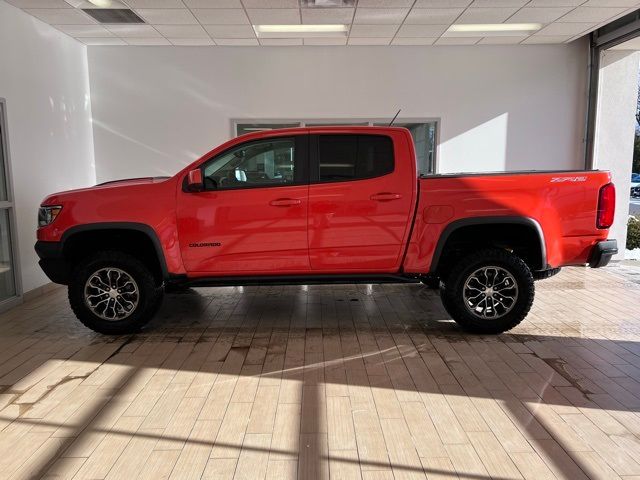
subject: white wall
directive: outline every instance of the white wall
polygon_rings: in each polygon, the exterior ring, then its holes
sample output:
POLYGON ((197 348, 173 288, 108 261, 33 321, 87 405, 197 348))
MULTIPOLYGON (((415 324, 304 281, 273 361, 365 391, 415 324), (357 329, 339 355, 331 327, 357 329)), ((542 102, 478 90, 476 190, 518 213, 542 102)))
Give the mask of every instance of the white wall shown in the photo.
POLYGON ((135 176, 169 175, 231 136, 230 119, 350 118, 391 117, 401 107, 401 117, 436 117, 441 119, 439 162, 441 172, 527 169, 582 168, 587 68, 587 41, 578 41, 568 45, 439 47, 228 47, 206 48, 172 47, 92 47, 88 49, 97 176, 99 181, 135 176))
POLYGON ((636 119, 635 120, 640 53, 633 51, 604 51, 601 59, 594 150, 594 168, 611 170, 616 190, 616 215, 614 224, 609 237, 617 239, 620 253, 616 258, 623 258, 626 244, 626 235, 629 210, 629 198, 636 119))
POLYGON ((7 126, 15 201, 18 247, 20 258, 23 291, 28 291, 49 282, 37 264, 37 256, 34 251, 37 209, 44 196, 54 192, 95 183, 91 114, 86 49, 82 44, 0 0, 0 96, 6 99, 8 125, 7 126))

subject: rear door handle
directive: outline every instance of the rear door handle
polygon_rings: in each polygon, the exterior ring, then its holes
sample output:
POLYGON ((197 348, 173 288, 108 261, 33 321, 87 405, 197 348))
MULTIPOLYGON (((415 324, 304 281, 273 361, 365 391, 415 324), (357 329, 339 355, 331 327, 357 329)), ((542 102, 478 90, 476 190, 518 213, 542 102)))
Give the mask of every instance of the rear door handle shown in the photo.
POLYGON ((301 200, 297 199, 289 198, 280 198, 271 201, 270 204, 272 206, 284 207, 293 206, 301 204, 301 200))
POLYGON ((386 192, 383 192, 372 195, 371 195, 370 199, 372 200, 379 201, 388 201, 397 200, 402 198, 401 194, 386 192))

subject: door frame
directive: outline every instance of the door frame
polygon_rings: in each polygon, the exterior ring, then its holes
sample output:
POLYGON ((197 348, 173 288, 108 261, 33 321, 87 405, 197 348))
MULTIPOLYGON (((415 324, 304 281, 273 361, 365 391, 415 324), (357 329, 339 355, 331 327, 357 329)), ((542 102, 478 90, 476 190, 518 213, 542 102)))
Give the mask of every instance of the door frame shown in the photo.
POLYGON ((9 239, 10 243, 13 277, 14 275, 15 296, 0 301, 0 312, 5 311, 23 302, 22 280, 19 262, 19 251, 18 246, 17 223, 15 217, 15 201, 12 178, 11 160, 10 156, 6 100, 5 98, 0 97, 0 148, 2 148, 2 154, 4 161, 4 173, 7 191, 7 201, 0 201, 0 210, 7 210, 10 232, 9 239))

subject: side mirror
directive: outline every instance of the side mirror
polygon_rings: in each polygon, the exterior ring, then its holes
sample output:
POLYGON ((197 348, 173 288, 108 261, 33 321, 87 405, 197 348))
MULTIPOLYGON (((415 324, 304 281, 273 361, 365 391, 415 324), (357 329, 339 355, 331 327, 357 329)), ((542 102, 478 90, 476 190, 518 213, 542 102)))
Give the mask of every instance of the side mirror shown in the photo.
POLYGON ((186 191, 191 192, 201 192, 204 188, 203 178, 201 169, 195 169, 190 171, 189 172, 186 181, 186 191))

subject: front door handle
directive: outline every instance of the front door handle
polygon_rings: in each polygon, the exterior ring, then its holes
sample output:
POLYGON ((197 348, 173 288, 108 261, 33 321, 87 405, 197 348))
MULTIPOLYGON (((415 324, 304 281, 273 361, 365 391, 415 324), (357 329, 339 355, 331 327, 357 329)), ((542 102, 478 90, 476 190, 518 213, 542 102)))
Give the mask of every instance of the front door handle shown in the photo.
POLYGON ((289 198, 280 198, 271 201, 270 204, 272 206, 284 207, 293 206, 301 204, 301 200, 297 199, 289 198))
POLYGON ((386 192, 383 192, 372 195, 371 195, 370 199, 372 200, 379 201, 383 201, 381 202, 388 201, 397 200, 402 198, 401 194, 386 192))

